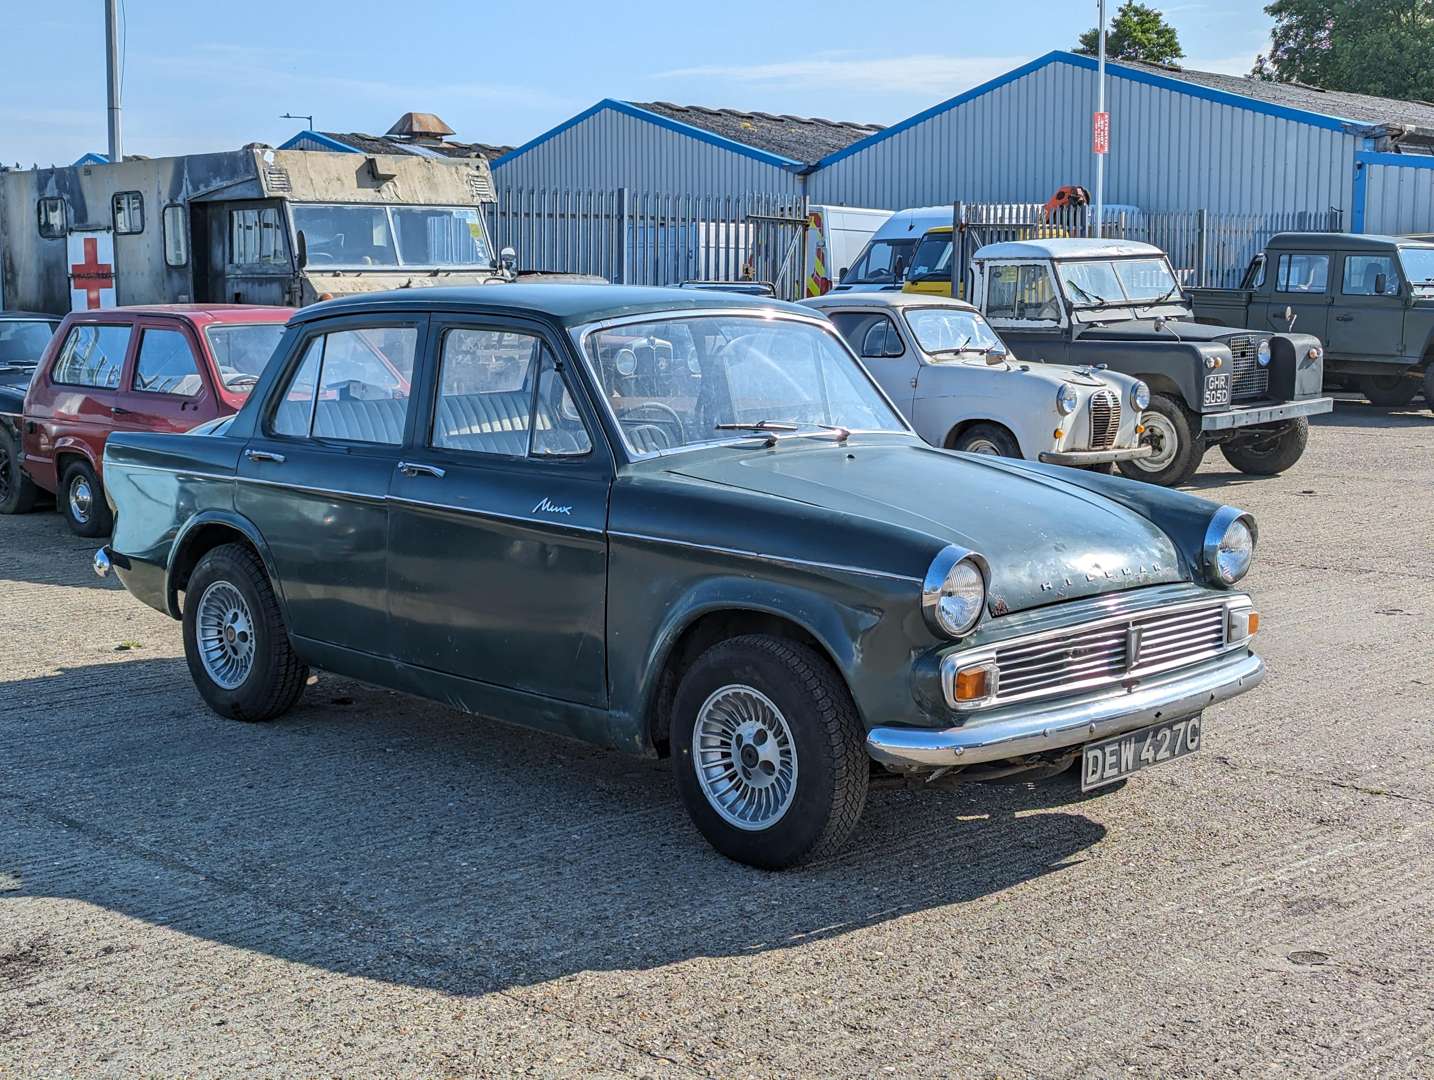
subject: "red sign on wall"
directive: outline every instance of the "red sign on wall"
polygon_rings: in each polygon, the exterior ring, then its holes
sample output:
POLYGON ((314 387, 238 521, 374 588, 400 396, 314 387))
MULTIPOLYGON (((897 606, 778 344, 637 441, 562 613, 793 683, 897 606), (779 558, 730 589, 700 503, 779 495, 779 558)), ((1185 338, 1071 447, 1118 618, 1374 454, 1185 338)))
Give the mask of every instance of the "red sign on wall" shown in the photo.
POLYGON ((1109 150, 1110 124, 1109 112, 1095 112, 1093 116, 1093 152, 1097 154, 1108 154, 1109 150))

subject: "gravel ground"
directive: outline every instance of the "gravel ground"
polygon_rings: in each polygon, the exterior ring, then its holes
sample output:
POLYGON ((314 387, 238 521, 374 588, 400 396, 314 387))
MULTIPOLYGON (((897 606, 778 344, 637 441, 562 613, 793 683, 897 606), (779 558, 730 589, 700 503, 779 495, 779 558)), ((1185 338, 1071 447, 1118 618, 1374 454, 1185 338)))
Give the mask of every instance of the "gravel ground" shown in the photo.
POLYGON ((1263 613, 1268 682, 1207 714, 1204 751, 1096 799, 1021 784, 875 794, 844 855, 785 875, 751 871, 714 855, 686 822, 666 763, 631 760, 322 675, 294 713, 267 727, 227 723, 202 708, 183 663, 179 627, 90 573, 92 543, 71 537, 56 514, 0 519, 0 1023, 0 1076, 474 1076, 1434 1077, 1434 736, 1428 704, 1434 682, 1434 459, 1430 413, 1344 403, 1317 423, 1307 457, 1287 476, 1250 482, 1213 454, 1191 488, 1256 512, 1261 547, 1249 583, 1263 613))

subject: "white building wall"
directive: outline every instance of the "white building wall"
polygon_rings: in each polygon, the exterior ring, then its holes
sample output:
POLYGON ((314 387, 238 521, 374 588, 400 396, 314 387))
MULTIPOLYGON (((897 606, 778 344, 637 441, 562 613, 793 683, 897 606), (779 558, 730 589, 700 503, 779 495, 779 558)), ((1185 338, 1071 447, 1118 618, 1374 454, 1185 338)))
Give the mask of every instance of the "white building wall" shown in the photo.
POLYGON ((1415 159, 1416 165, 1366 164, 1364 231, 1377 234, 1425 233, 1434 232, 1434 166, 1434 159, 1415 159))

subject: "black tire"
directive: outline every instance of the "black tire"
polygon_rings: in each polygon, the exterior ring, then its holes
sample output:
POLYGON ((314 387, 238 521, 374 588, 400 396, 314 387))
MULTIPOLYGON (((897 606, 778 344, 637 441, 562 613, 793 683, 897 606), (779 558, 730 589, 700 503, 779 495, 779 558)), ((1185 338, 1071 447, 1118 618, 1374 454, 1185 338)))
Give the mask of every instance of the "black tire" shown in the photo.
POLYGON ((993 423, 977 423, 963 430, 952 442, 951 448, 960 451, 1020 459, 1022 455, 1019 445, 1013 435, 1005 428, 993 423))
POLYGON ((1426 404, 1434 411, 1434 362, 1431 362, 1424 372, 1422 382, 1423 391, 1426 404))
POLYGON ((1104 475, 1112 475, 1115 470, 1115 462, 1102 462, 1079 467, 1084 471, 1104 475))
POLYGON ((1158 458, 1124 460, 1117 463, 1120 470, 1126 477, 1169 487, 1177 486, 1188 481, 1198 469, 1205 450, 1204 439, 1192 417, 1178 399, 1164 394, 1154 394, 1143 414, 1147 428, 1146 439, 1157 447, 1158 458), (1169 455, 1165 453, 1166 442, 1174 439, 1174 446, 1169 455))
POLYGON ((1368 374, 1360 376, 1358 385, 1360 391, 1370 403, 1378 406, 1391 407, 1399 407, 1409 404, 1420 391, 1420 383, 1414 378, 1404 375, 1384 375, 1368 374))
MULTIPOLYGON (((288 710, 300 699, 309 671, 292 650, 279 605, 261 561, 251 548, 238 543, 218 546, 201 557, 186 586, 182 620, 185 655, 195 686, 210 708, 226 718, 251 722, 269 721, 288 710), (251 617, 246 621, 252 638, 252 655, 248 671, 232 687, 214 679, 201 656, 199 642, 201 607, 210 587, 228 585, 241 597, 251 617)), ((242 630, 237 636, 242 644, 242 630)), ((222 590, 215 593, 216 602, 222 590)))
MULTIPOLYGON (((683 676, 674 699, 671 726, 672 759, 678 788, 694 824, 716 850, 736 861, 764 869, 782 869, 835 854, 852 831, 864 807, 871 765, 864 748, 865 732, 846 688, 826 660, 803 644, 764 635, 747 635, 716 644, 701 655, 683 676), (745 828, 730 823, 710 798, 698 776, 693 749, 695 727, 705 707, 721 693, 741 695, 754 690, 776 708, 790 733, 790 748, 794 762, 794 789, 784 811, 763 827, 745 828)), ((741 744, 743 754, 766 741, 741 744)))
POLYGON ((92 467, 85 460, 71 462, 63 471, 56 501, 70 528, 77 536, 93 538, 110 535, 113 525, 112 514, 106 502, 102 486, 92 467))
POLYGON ((38 489, 21 468, 21 452, 20 441, 16 434, 7 427, 0 427, 0 514, 10 515, 28 513, 33 507, 38 496, 38 489))
POLYGON ((1220 445, 1221 452, 1228 462, 1238 470, 1247 474, 1261 476, 1275 475, 1292 467, 1301 457, 1306 449, 1310 426, 1307 418, 1299 417, 1289 423, 1273 438, 1260 442, 1250 443, 1237 441, 1220 445))

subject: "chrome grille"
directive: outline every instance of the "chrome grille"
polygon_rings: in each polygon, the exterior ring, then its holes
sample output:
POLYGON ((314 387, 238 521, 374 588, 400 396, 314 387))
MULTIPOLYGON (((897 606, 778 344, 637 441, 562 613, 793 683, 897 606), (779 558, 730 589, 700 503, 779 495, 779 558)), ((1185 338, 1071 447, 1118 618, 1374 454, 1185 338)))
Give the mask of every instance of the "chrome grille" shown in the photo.
POLYGON ((1068 693, 1189 664, 1219 653, 1226 645, 1226 604, 1218 602, 1161 609, 1097 622, 996 647, 994 657, 997 670, 995 705, 1057 693, 1068 693))
POLYGON ((1093 394, 1090 400, 1090 449, 1108 449, 1114 445, 1117 437, 1121 414, 1120 398, 1111 390, 1101 390, 1093 394))
POLYGON ((1268 394, 1269 374, 1268 368, 1259 366, 1257 358, 1259 339, 1253 336, 1232 336, 1225 341, 1231 352, 1233 363, 1231 400, 1242 400, 1262 397, 1268 394))

